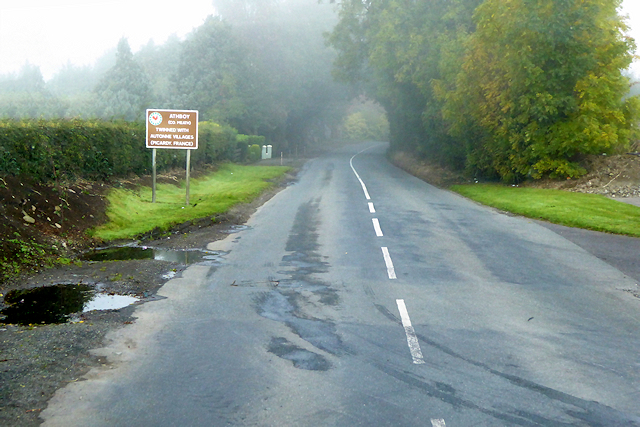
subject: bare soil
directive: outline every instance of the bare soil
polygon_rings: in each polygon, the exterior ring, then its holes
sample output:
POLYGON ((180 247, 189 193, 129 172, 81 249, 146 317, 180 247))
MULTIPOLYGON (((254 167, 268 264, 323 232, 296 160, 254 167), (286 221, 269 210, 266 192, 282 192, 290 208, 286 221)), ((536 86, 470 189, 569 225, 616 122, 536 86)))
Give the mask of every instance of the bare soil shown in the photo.
MULTIPOLYGON (((570 191, 599 194, 614 198, 633 198, 640 197, 640 153, 634 151, 617 155, 587 156, 581 163, 589 172, 578 179, 556 180, 533 180, 525 182, 519 185, 532 187, 559 189, 570 191)), ((403 152, 396 152, 389 158, 395 165, 416 176, 436 186, 445 187, 455 184, 469 183, 471 180, 458 173, 453 172, 423 160, 418 160, 403 152)))

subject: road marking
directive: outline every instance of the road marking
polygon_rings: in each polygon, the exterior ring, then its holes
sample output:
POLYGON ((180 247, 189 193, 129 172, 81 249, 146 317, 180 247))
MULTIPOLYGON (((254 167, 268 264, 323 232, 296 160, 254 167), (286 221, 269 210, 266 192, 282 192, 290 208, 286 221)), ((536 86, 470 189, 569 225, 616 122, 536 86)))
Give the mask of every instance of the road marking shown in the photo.
POLYGON ((443 419, 431 419, 431 421, 432 427, 446 427, 445 420, 443 419))
POLYGON ((376 213, 374 206, 375 205, 371 202, 368 203, 368 204, 370 212, 371 213, 376 213))
POLYGON ((361 153, 357 153, 357 154, 353 156, 350 160, 350 165, 353 172, 359 181, 361 185, 367 200, 371 200, 365 184, 355 169, 353 165, 353 159, 356 155, 361 153))
POLYGON ((373 218, 372 220, 375 231, 377 237, 383 237, 383 234, 380 226, 379 221, 377 218, 373 218))
POLYGON ((364 182, 359 175, 353 165, 353 159, 358 155, 366 151, 375 147, 377 146, 371 146, 367 148, 362 150, 351 157, 350 162, 350 166, 353 172, 359 181, 361 185, 367 200, 371 200, 365 184, 364 182))
POLYGON ((384 259, 386 265, 389 278, 390 279, 395 279, 397 278, 393 264, 387 247, 381 247, 384 259))
POLYGON ((403 299, 398 299, 396 300, 401 317, 402 323, 404 327, 407 338, 407 341, 414 364, 425 364, 423 357, 415 331, 411 323, 407 309, 405 303, 403 299))

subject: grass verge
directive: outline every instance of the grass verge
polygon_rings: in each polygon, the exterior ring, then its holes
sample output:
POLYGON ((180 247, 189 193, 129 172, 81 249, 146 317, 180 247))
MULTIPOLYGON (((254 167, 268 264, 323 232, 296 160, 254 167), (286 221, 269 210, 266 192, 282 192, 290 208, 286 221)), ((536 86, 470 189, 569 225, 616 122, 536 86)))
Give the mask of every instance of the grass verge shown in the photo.
POLYGON ((107 194, 109 205, 107 212, 109 222, 92 230, 91 235, 106 241, 132 238, 155 229, 166 230, 178 224, 197 219, 214 216, 225 212, 236 204, 251 201, 263 191, 274 184, 268 180, 277 179, 291 168, 274 166, 246 166, 231 164, 225 164, 215 173, 190 181, 190 205, 185 205, 186 190, 184 181, 179 187, 172 185, 157 185, 156 203, 151 203, 153 190, 149 187, 142 187, 136 190, 116 189, 107 194))
POLYGON ((452 185, 451 190, 483 204, 531 218, 543 220, 567 226, 625 235, 640 237, 640 207, 635 206, 609 199, 601 195, 570 192, 559 190, 512 187, 495 184, 452 185))

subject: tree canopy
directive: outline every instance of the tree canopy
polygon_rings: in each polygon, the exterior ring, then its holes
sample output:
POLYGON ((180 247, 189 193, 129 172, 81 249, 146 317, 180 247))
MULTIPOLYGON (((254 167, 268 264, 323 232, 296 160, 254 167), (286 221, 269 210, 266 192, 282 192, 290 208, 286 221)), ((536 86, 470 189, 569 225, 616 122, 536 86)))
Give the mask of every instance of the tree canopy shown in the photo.
POLYGON ((556 176, 571 177, 585 173, 579 165, 581 155, 608 152, 625 146, 636 133, 638 121, 638 99, 629 96, 629 79, 621 73, 631 64, 634 41, 625 35, 626 26, 617 12, 621 2, 614 0, 390 0, 382 2, 346 0, 340 4, 340 20, 328 40, 339 51, 335 74, 340 79, 357 84, 386 108, 390 120, 392 148, 406 149, 467 170, 475 175, 497 176, 507 181, 515 181, 528 177, 556 176))
POLYGON ((141 118, 144 111, 149 105, 152 94, 148 76, 142 67, 134 58, 127 40, 123 37, 118 44, 116 55, 116 64, 110 68, 94 88, 97 95, 98 107, 103 116, 121 118, 131 121, 141 118))

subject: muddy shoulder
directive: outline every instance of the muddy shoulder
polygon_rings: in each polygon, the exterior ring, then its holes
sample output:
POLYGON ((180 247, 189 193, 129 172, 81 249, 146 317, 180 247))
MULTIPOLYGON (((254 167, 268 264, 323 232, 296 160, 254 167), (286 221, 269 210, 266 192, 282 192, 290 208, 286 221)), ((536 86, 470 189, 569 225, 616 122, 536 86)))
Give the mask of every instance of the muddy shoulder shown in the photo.
POLYGON ((91 245, 84 245, 68 265, 34 271, 4 283, 0 291, 0 309, 4 310, 0 327, 0 425, 23 426, 36 426, 41 424, 40 414, 55 391, 71 382, 79 381, 92 367, 109 364, 108 360, 91 355, 90 350, 102 347, 107 333, 135 322, 134 312, 137 305, 152 301, 157 298, 156 293, 167 281, 179 276, 193 262, 216 264, 216 254, 205 250, 207 244, 224 238, 241 229, 256 209, 296 179, 294 172, 251 203, 237 206, 224 215, 217 218, 215 224, 211 220, 193 221, 176 227, 169 232, 148 234, 138 241, 114 242, 111 246, 130 248, 133 256, 117 255, 101 260, 91 260, 81 254, 90 253, 91 245), (87 302, 101 299, 106 305, 96 309, 87 302), (112 302, 121 297, 128 297, 127 304, 112 302), (7 308, 20 309, 21 313, 7 312, 7 308), (31 294, 44 289, 48 290, 46 294, 31 294), (12 321, 7 321, 10 313, 12 321))

